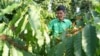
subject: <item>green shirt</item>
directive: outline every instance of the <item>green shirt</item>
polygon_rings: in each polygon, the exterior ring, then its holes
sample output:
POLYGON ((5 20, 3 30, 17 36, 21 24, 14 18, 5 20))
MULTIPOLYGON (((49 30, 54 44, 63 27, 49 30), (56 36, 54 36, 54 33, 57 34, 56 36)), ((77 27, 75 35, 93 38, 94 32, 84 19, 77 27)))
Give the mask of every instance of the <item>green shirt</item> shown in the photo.
POLYGON ((51 31, 52 35, 56 37, 60 35, 59 34, 63 33, 66 29, 71 27, 72 24, 70 20, 69 19, 65 19, 62 21, 60 21, 60 20, 56 18, 57 19, 53 19, 52 22, 51 20, 48 26, 49 30, 51 31))

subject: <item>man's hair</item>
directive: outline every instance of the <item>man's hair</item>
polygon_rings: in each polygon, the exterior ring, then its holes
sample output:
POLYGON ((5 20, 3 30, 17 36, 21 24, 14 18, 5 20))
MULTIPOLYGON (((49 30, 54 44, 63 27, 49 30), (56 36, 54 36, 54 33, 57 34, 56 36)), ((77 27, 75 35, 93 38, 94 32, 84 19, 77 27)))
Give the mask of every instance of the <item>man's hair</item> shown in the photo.
POLYGON ((56 11, 58 11, 63 10, 61 11, 66 12, 66 10, 65 6, 61 5, 59 5, 56 9, 56 11))

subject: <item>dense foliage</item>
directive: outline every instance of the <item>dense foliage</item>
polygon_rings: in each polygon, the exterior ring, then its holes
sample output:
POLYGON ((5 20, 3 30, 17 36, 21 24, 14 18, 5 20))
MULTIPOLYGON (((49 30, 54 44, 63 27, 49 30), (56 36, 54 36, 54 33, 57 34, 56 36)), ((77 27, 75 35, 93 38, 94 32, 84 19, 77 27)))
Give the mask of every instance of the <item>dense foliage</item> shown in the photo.
POLYGON ((94 0, 57 0, 44 0, 38 1, 40 0, 0 0, 0 56, 99 56, 100 54, 100 1, 94 0), (53 36, 49 36, 48 31, 47 25, 49 21, 53 19, 55 17, 55 13, 54 12, 56 8, 59 4, 62 4, 66 6, 67 8, 67 18, 68 18, 74 22, 76 22, 76 25, 72 28, 75 28, 76 27, 80 29, 75 34, 70 31, 74 30, 72 29, 68 29, 68 32, 66 29, 66 32, 60 36, 62 39, 62 41, 57 41, 59 42, 55 45, 50 44, 55 40, 51 37, 53 36), (72 36, 66 37, 66 34, 71 32, 73 35, 72 36), (77 15, 79 15, 79 13, 82 19, 78 19, 77 15), (77 8, 81 9, 78 11, 77 11, 78 9, 77 8), (51 8, 51 10, 47 10, 50 8, 51 8))

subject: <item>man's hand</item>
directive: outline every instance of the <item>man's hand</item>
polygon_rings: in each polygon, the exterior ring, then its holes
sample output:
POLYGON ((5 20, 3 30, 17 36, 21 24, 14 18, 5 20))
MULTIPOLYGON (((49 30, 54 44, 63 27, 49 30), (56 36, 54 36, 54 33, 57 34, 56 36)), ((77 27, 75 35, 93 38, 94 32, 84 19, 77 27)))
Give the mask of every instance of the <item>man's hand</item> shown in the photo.
POLYGON ((81 32, 82 28, 81 25, 79 28, 75 27, 74 28, 69 30, 69 34, 66 34, 66 37, 72 37, 74 35, 78 34, 80 30, 81 32))

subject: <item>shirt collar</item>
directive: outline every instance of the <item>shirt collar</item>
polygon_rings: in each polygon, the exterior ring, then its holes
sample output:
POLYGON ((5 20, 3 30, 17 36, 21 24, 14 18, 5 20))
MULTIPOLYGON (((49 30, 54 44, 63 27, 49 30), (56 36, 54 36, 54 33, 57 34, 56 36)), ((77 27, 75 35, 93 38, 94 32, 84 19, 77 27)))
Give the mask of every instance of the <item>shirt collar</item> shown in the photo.
MULTIPOLYGON (((61 22, 65 22, 65 18, 61 21, 61 22)), ((60 21, 57 17, 57 21, 60 22, 60 21)))

